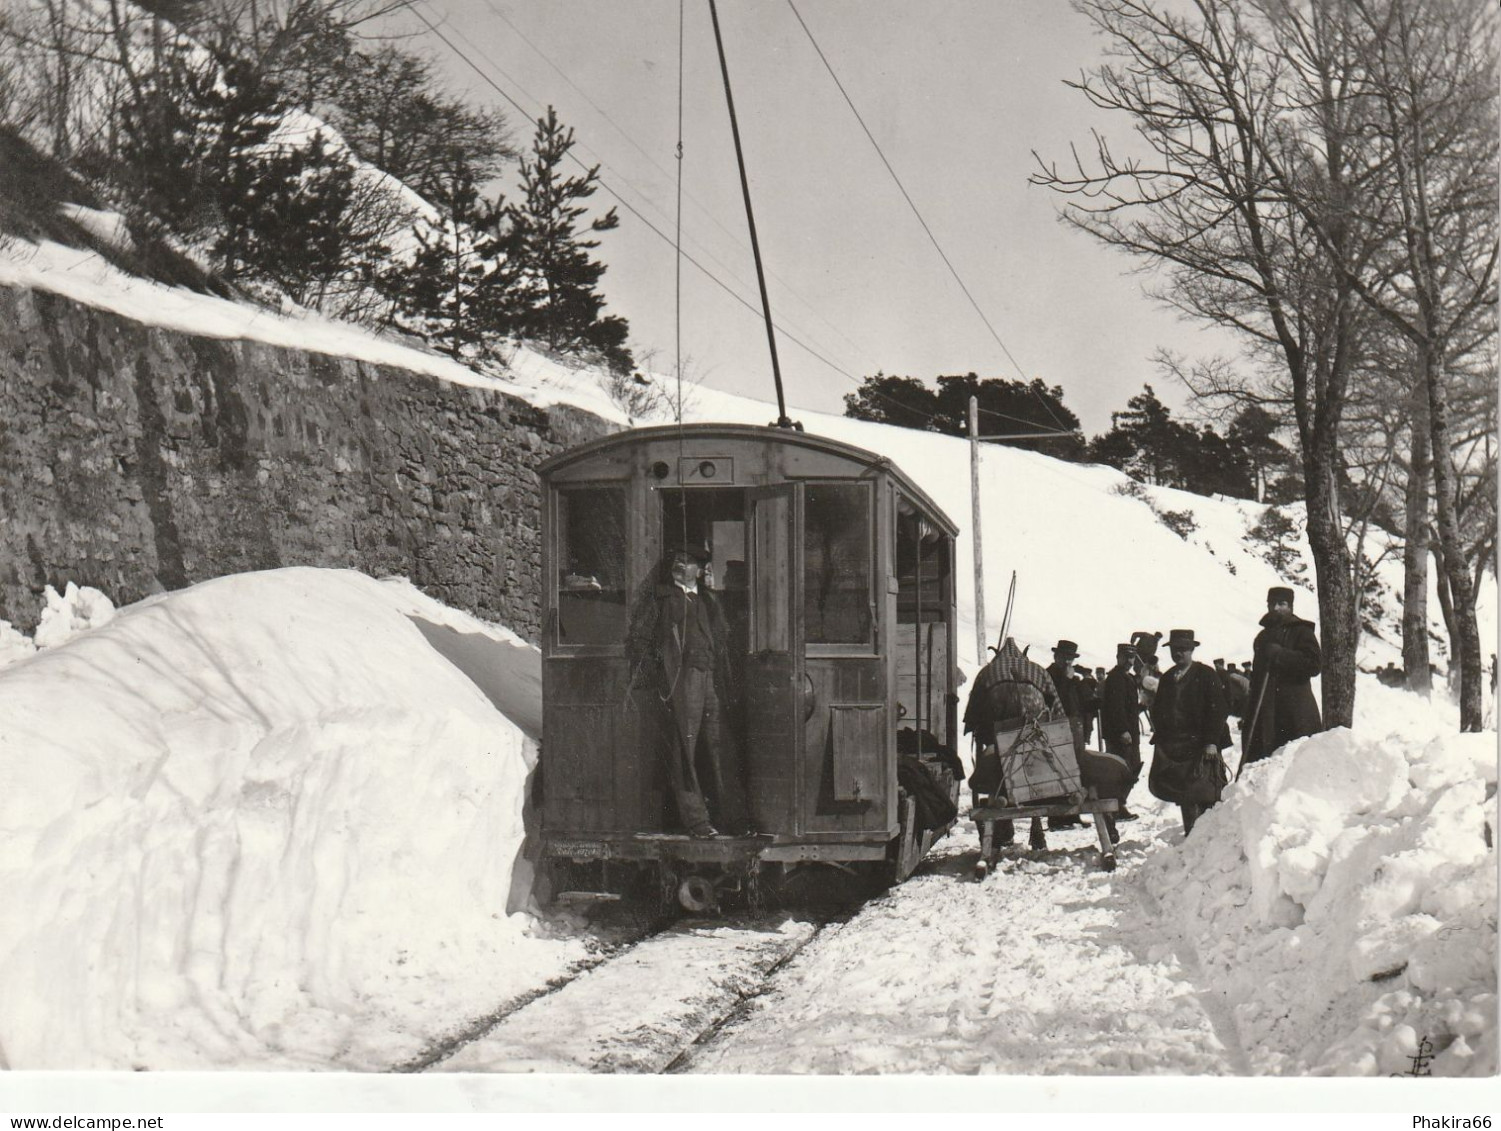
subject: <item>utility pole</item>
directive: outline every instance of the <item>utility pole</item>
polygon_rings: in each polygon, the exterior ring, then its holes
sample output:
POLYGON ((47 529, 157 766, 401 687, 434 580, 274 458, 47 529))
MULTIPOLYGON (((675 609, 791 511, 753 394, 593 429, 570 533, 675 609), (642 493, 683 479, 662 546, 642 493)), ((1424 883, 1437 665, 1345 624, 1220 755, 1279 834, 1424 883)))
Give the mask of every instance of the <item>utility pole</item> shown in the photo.
POLYGON ((983 666, 987 662, 986 651, 986 624, 984 594, 981 511, 979 485, 979 441, 977 396, 970 395, 968 407, 968 426, 971 462, 972 512, 972 533, 975 593, 975 625, 978 663, 983 666))
MULTIPOLYGON (((1081 435, 1078 430, 1055 430, 984 436, 979 435, 977 396, 970 395, 968 410, 968 429, 971 459, 972 525, 975 591, 975 621, 978 663, 984 665, 987 661, 980 495, 979 482, 980 440, 1038 440, 1081 435)), ((1013 588, 1016 579, 1013 573, 1013 588)))

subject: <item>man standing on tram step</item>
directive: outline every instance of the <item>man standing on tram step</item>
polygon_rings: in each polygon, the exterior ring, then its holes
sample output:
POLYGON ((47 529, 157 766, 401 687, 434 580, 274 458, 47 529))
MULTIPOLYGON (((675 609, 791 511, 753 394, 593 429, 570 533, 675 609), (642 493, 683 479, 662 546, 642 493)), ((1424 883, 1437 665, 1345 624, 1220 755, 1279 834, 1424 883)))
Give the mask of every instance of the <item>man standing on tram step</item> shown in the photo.
POLYGON ((702 839, 721 835, 711 818, 698 772, 697 752, 702 740, 705 775, 720 826, 736 834, 750 834, 738 747, 726 724, 726 709, 731 697, 727 623, 709 584, 712 578, 703 549, 680 544, 668 553, 672 584, 659 587, 652 606, 632 627, 631 640, 634 664, 650 659, 660 680, 657 692, 670 708, 674 740, 665 751, 669 782, 680 819, 691 836, 702 839))
POLYGON ((1106 753, 1124 760, 1130 775, 1129 783, 1120 799, 1121 807, 1116 816, 1117 821, 1132 820, 1136 817, 1126 809, 1126 801, 1130 790, 1139 779, 1142 767, 1140 748, 1141 723, 1139 690, 1136 679, 1137 655, 1130 643, 1118 643, 1116 650, 1116 664, 1103 681, 1101 709, 1101 725, 1106 753))
MULTIPOLYGON (((1061 638, 1053 650, 1054 662, 1046 669, 1058 692, 1061 706, 1069 720, 1077 764, 1082 759, 1085 742, 1084 716, 1085 704, 1085 692, 1081 681, 1073 674, 1072 665, 1079 655, 1077 643, 1061 638)), ((1084 819, 1076 815, 1048 817, 1048 828, 1055 829, 1088 824, 1084 819)))
POLYGON ((1170 632, 1169 647, 1174 666, 1161 675, 1151 712, 1155 750, 1148 783, 1152 795, 1180 806, 1186 835, 1190 833, 1198 817, 1219 800, 1227 775, 1220 752, 1230 744, 1225 697, 1221 684, 1213 668, 1192 659, 1198 643, 1190 629, 1175 629, 1170 632))
POLYGON ((1323 730, 1320 711, 1308 681, 1321 672, 1321 651, 1314 624, 1293 614, 1294 591, 1289 587, 1272 587, 1267 594, 1268 611, 1260 621, 1262 630, 1256 635, 1247 710, 1242 737, 1242 766, 1266 758, 1290 740, 1323 730))

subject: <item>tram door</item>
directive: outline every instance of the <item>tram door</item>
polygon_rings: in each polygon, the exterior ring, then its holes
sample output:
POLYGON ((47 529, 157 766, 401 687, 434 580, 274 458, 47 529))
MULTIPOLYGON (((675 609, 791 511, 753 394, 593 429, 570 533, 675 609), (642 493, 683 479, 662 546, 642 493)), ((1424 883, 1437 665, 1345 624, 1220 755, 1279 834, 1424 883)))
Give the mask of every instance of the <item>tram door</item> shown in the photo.
POLYGON ((761 832, 797 832, 799 744, 803 722, 804 690, 800 623, 792 611, 799 607, 795 590, 800 582, 796 562, 794 485, 785 484, 748 490, 749 630, 744 675, 744 716, 743 747, 753 821, 761 832))
POLYGON ((796 583, 794 535, 795 501, 793 485, 762 488, 718 487, 669 488, 661 490, 661 545, 688 544, 707 553, 711 567, 704 581, 712 587, 728 624, 733 686, 739 689, 738 703, 724 705, 740 751, 747 798, 756 828, 768 832, 792 831, 795 818, 797 747, 802 725, 803 680, 793 588, 796 583))

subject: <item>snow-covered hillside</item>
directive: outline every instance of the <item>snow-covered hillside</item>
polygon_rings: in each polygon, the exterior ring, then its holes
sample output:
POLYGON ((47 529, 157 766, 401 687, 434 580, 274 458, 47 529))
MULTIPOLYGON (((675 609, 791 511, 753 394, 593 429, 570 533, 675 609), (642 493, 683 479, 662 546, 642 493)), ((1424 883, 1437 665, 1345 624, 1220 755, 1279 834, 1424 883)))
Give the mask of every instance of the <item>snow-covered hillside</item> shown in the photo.
MULTIPOLYGON (((1012 570, 1019 576, 1011 634, 1037 648, 1065 637, 1079 642, 1083 664, 1109 666, 1116 643, 1135 631, 1191 627, 1203 643, 1199 658, 1247 659, 1269 585, 1291 584, 1298 589, 1297 612, 1313 620, 1318 616, 1305 540, 1293 546, 1305 562, 1299 577, 1281 577, 1247 535, 1266 510, 1256 503, 1199 496, 1168 488, 1134 487, 1128 477, 1108 467, 1074 464, 1011 448, 988 445, 982 452, 981 491, 988 641, 999 631, 1012 570), (1172 532, 1154 512, 1187 511, 1197 526, 1186 539, 1172 532)), ((18 241, 0 248, 0 284, 50 290, 143 322, 211 337, 244 338, 397 366, 437 379, 500 388, 539 405, 576 404, 624 426, 628 419, 606 394, 596 370, 564 366, 529 350, 521 349, 501 376, 483 375, 445 358, 314 316, 286 317, 124 275, 97 256, 46 242, 40 246, 18 241)), ((961 530, 958 548, 961 662, 969 673, 976 668, 969 451, 964 440, 822 414, 793 411, 805 429, 891 456, 955 519, 961 530)), ((685 402, 687 419, 764 424, 776 418, 775 408, 754 396, 770 388, 759 357, 748 364, 747 397, 694 387, 685 402)), ((1387 609, 1385 640, 1366 637, 1358 661, 1367 671, 1399 658, 1394 607, 1387 609)), ((1496 639, 1496 584, 1490 577, 1479 600, 1482 640, 1496 639)), ((1388 559, 1378 571, 1387 592, 1401 593, 1400 559, 1388 559)), ((1434 634, 1445 640, 1436 592, 1429 603, 1434 634)))
MULTIPOLYGON (((536 988, 583 955, 578 935, 555 936, 526 908, 523 839, 524 780, 537 720, 537 654, 505 631, 443 607, 404 584, 343 571, 297 569, 222 578, 71 625, 87 630, 34 652, 0 631, 0 784, 0 1054, 9 1068, 391 1068, 512 996, 536 988)), ((1493 1073, 1496 1054, 1496 928, 1494 814, 1495 733, 1461 737, 1442 691, 1432 703, 1361 680, 1355 728, 1310 738, 1247 775, 1185 843, 1172 812, 1137 790, 1135 848, 1116 875, 1088 877, 1155 908, 1139 922, 1114 913, 1090 924, 1079 951, 1106 946, 1127 969, 1189 958, 1222 990, 1253 1072, 1371 1074, 1401 1071, 1426 1038, 1436 1050, 1435 1073, 1493 1073)), ((981 470, 990 634, 997 630, 1011 569, 1020 578, 1012 634, 1043 651, 1061 635, 1080 641, 1086 663, 1103 664, 1132 629, 1195 628, 1204 658, 1245 659, 1268 585, 1282 580, 1240 536, 1258 507, 1148 490, 1156 509, 1192 509, 1199 527, 1188 541, 1167 529, 1115 471, 989 448, 981 470)), ((283 318, 125 278, 77 251, 12 243, 0 249, 0 284, 49 288, 139 319, 210 335, 251 337, 405 366, 434 379, 499 384, 447 361, 312 318, 283 318)), ((797 412, 807 429, 890 455, 968 530, 968 448, 961 440, 797 412)), ((574 402, 620 420, 593 376, 522 351, 503 384, 537 403, 574 402)), ((998 874, 956 896, 951 875, 926 913, 942 919, 975 898, 1005 907, 1019 892, 1067 916, 1073 879, 1052 885, 998 874)), ((764 402, 695 389, 693 418, 765 423, 776 414, 764 402)), ((918 965, 893 933, 882 967, 892 996, 870 1004, 900 1017, 918 965)), ((960 544, 961 642, 974 641, 968 535, 960 544)), ((925 1059, 882 1059, 882 1071, 935 1071, 925 1059)), ((1369 667, 1394 655, 1370 640, 1360 659, 1369 667)), ((1485 596, 1486 630, 1494 638, 1494 581, 1485 596)), ((1299 611, 1316 616, 1312 593, 1300 590, 1299 611)), ((772 1053, 749 1070, 778 1071, 772 1053)))

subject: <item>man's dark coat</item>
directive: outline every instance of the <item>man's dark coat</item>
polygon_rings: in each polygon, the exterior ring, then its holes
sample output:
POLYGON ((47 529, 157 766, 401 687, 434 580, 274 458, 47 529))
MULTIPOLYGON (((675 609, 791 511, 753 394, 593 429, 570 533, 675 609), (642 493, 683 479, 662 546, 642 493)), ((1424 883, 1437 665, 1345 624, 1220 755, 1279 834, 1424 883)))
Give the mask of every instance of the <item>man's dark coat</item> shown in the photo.
POLYGON ((1152 794, 1165 801, 1181 804, 1211 804, 1219 798, 1219 788, 1209 788, 1199 771, 1206 746, 1211 744, 1221 750, 1230 745, 1226 703, 1222 685, 1213 667, 1194 661, 1183 674, 1174 668, 1162 673, 1151 710, 1155 751, 1148 782, 1152 794))
POLYGON ((1320 712, 1308 681, 1321 672, 1321 652, 1314 625, 1287 610, 1272 610, 1261 621, 1262 629, 1254 641, 1254 655, 1248 702, 1243 762, 1249 763, 1269 756, 1288 741, 1323 730, 1320 712))
POLYGON ((701 738, 705 747, 702 765, 716 806, 716 819, 736 832, 747 825, 747 810, 739 748, 727 724, 733 693, 727 621, 711 589, 701 586, 691 599, 677 584, 661 585, 635 609, 626 647, 632 663, 632 684, 649 686, 669 709, 673 733, 663 757, 681 823, 688 829, 712 823, 695 753, 701 738), (708 671, 686 671, 683 654, 689 635, 688 617, 695 617, 711 642, 712 666, 708 671))
POLYGON ((1102 729, 1107 742, 1119 742, 1121 734, 1129 734, 1131 743, 1138 743, 1140 739, 1140 715, 1138 686, 1128 667, 1122 665, 1114 668, 1107 674, 1103 688, 1101 706, 1102 729))
POLYGON ((1053 682, 1058 694, 1064 713, 1070 717, 1081 719, 1085 713, 1085 703, 1086 693, 1081 681, 1074 674, 1070 664, 1056 661, 1045 669, 1053 682))

